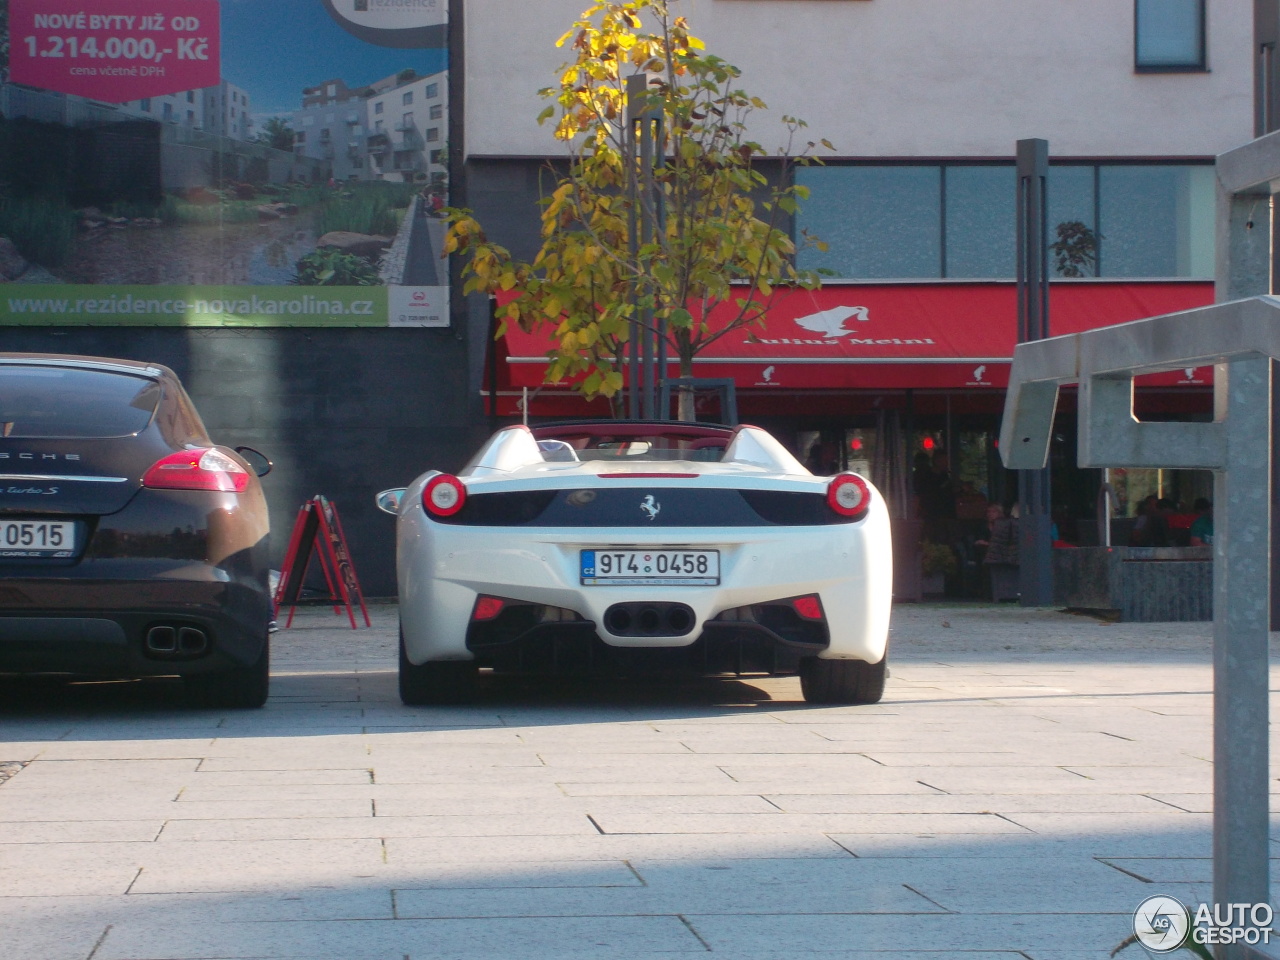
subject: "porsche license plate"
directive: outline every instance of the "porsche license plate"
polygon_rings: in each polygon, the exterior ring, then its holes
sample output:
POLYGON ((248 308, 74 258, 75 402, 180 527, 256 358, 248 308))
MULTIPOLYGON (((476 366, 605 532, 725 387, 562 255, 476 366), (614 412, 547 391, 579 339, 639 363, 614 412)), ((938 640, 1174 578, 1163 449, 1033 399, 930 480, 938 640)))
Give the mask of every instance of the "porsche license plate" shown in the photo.
POLYGON ((66 558, 75 556, 76 523, 68 521, 52 521, 46 520, 0 520, 0 558, 66 558))
POLYGON ((588 585, 636 586, 715 586, 720 582, 719 552, 715 550, 631 549, 594 549, 580 551, 581 584, 588 585))

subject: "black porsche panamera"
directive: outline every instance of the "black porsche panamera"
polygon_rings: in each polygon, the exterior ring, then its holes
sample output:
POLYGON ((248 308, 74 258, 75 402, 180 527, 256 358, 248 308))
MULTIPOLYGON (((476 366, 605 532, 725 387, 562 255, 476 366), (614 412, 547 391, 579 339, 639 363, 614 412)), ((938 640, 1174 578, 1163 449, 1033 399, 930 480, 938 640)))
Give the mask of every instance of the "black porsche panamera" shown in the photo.
POLYGON ((268 573, 268 513, 259 478, 271 465, 257 450, 216 446, 175 374, 161 365, 77 356, 0 354, 0 674, 55 674, 102 677, 182 676, 190 700, 207 706, 258 707, 267 700, 272 606, 268 573))

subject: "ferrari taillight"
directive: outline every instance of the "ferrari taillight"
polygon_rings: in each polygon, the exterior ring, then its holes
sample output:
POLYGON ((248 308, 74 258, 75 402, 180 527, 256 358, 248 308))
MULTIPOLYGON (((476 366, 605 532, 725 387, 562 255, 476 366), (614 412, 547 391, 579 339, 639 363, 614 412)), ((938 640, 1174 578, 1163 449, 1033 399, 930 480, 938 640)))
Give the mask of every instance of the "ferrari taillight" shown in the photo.
POLYGON ((246 489, 249 483, 249 473, 233 458, 214 448, 196 448, 168 455, 155 463, 147 470, 142 479, 143 487, 158 489, 197 490, 240 493, 246 489))
POLYGON ((869 508, 870 490, 866 482, 856 474, 844 473, 832 477, 827 490, 827 502, 833 511, 842 516, 853 517, 865 512, 869 508))
POLYGON ((501 613, 505 606, 505 601, 500 598, 482 595, 477 598, 472 614, 472 621, 486 621, 495 619, 501 613))
POLYGON ((790 601, 797 614, 804 619, 811 620, 822 620, 824 616, 820 595, 812 594, 794 598, 790 601))
POLYGON ((466 488, 457 477, 446 474, 439 474, 427 482, 422 495, 423 505, 429 514, 441 517, 453 516, 462 509, 466 500, 466 488))

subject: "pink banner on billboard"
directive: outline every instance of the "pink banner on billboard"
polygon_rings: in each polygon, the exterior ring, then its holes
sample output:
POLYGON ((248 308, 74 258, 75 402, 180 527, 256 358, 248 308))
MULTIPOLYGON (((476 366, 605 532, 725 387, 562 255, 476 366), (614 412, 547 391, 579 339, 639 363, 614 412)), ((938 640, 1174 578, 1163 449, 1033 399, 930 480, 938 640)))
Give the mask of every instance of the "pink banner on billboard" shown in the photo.
POLYGON ((111 103, 122 103, 149 97, 214 86, 220 82, 220 12, 218 0, 75 0, 66 3, 55 0, 9 0, 10 32, 10 76, 14 82, 111 103))

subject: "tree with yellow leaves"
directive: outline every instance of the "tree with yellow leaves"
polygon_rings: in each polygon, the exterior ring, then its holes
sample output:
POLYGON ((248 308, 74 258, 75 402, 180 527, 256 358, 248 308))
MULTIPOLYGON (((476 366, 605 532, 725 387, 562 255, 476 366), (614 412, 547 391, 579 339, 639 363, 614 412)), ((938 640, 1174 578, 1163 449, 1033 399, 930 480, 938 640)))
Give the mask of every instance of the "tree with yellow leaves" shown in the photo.
MULTIPOLYGON (((487 237, 469 211, 452 210, 445 251, 468 253, 466 293, 510 291, 513 297, 499 309, 500 337, 513 322, 526 331, 546 330, 552 348, 545 381, 572 380, 583 395, 610 397, 616 411, 623 382, 623 357, 636 322, 666 337, 682 376, 691 376, 693 359, 710 344, 734 330, 762 325, 776 288, 818 286, 817 274, 797 270, 786 222, 807 195, 803 187, 787 184, 785 165, 805 161, 816 143, 806 143, 798 157, 786 149, 774 184, 752 164, 767 155, 763 147, 747 137, 746 117, 766 104, 735 87, 741 71, 707 52, 684 18, 671 16, 667 0, 595 2, 558 42, 572 50, 575 58, 561 67, 558 85, 540 91, 551 102, 538 121, 554 121, 554 137, 570 146, 570 164, 541 208, 541 248, 531 264, 518 261, 487 237), (644 112, 661 120, 649 191, 629 190, 628 177, 643 175, 628 139, 628 76, 642 73, 644 112), (645 236, 636 236, 635 222, 658 225, 645 236)), ((793 143, 805 123, 787 115, 781 119, 793 143)), ((680 399, 680 418, 692 419, 692 397, 685 392, 680 399)))

